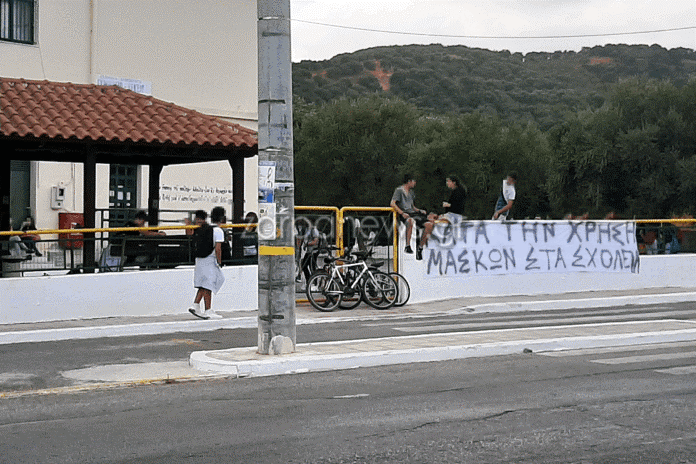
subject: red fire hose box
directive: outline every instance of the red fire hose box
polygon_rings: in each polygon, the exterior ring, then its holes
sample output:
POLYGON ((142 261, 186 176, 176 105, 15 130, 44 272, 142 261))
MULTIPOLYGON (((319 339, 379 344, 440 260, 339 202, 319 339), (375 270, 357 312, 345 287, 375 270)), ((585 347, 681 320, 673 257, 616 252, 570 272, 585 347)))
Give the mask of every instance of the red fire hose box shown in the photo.
MULTIPOLYGON (((79 229, 84 227, 84 217, 82 213, 67 213, 61 212, 59 215, 59 229, 79 229)), ((66 249, 79 249, 83 247, 83 233, 63 233, 59 234, 59 242, 61 246, 66 249)))

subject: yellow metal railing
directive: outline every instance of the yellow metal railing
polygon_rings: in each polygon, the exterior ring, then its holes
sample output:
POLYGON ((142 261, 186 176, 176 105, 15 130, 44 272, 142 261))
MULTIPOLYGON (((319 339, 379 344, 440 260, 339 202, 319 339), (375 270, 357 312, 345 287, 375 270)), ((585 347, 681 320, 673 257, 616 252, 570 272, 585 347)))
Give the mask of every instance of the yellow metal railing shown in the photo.
MULTIPOLYGON (((130 227, 98 228, 82 228, 60 229, 46 229, 23 231, 4 231, 0 232, 0 236, 27 235, 43 235, 66 234, 89 233, 110 233, 140 231, 153 231, 176 230, 195 229, 200 226, 194 225, 177 225, 175 226, 130 227)), ((223 224, 219 226, 222 228, 237 228, 256 227, 257 223, 245 223, 243 224, 223 224)))

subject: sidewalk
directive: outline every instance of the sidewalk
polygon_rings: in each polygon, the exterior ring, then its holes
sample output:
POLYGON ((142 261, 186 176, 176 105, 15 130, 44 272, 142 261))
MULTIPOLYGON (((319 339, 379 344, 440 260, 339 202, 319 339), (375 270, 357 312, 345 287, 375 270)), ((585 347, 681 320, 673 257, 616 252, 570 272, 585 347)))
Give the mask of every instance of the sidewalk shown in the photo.
MULTIPOLYGON (((317 343, 297 344, 295 353, 278 356, 256 354, 256 347, 194 352, 190 357, 189 364, 198 370, 240 377, 290 374, 424 362, 558 350, 638 345, 655 343, 696 341, 696 321, 664 320, 602 323, 434 334, 317 343)), ((696 288, 663 288, 628 292, 599 292, 527 297, 522 296, 503 298, 464 298, 412 305, 388 311, 395 314, 360 314, 362 310, 344 311, 351 316, 331 316, 336 313, 306 312, 306 308, 297 307, 298 324, 334 320, 358 319, 403 316, 417 317, 426 315, 516 311, 554 310, 630 305, 646 305, 680 302, 696 302, 696 288)))
MULTIPOLYGON (((651 343, 655 340, 672 341, 696 340, 696 324, 692 327, 690 322, 665 320, 646 323, 623 323, 591 324, 545 328, 531 328, 396 337, 385 339, 360 340, 297 345, 295 354, 279 356, 257 356, 255 347, 192 353, 190 364, 198 369, 233 375, 264 375, 411 362, 417 362, 514 353, 527 349, 533 351, 574 347, 626 345, 638 343, 651 343)), ((361 306, 353 310, 327 313, 318 312, 305 303, 298 303, 296 309, 297 325, 357 320, 374 320, 398 317, 423 317, 435 315, 472 314, 495 312, 577 309, 629 305, 644 305, 680 302, 696 302, 696 288, 654 288, 627 292, 589 292, 554 295, 516 296, 489 298, 468 297, 408 305, 383 311, 361 306)), ((224 318, 219 320, 197 320, 183 310, 181 314, 152 317, 127 317, 0 325, 0 344, 187 332, 210 331, 225 328, 257 328, 256 311, 218 311, 224 318)))

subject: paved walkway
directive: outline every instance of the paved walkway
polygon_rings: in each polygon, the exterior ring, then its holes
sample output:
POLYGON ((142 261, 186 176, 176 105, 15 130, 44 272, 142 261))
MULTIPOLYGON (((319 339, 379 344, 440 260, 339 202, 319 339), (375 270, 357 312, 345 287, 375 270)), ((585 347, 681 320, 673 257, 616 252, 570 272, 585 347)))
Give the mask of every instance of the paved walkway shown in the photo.
POLYGON ((194 352, 190 358, 190 363, 195 369, 237 376, 263 376, 380 366, 421 362, 442 361, 465 358, 527 353, 542 351, 638 345, 654 343, 696 341, 696 322, 686 321, 666 320, 664 321, 630 322, 480 331, 394 337, 333 342, 298 344, 294 353, 275 356, 256 354, 256 348, 236 348, 232 349, 194 352))
MULTIPOLYGON (((660 320, 652 321, 587 324, 435 334, 317 343, 298 344, 294 353, 277 356, 257 354, 256 347, 194 352, 190 358, 190 365, 200 370, 235 376, 262 376, 368 367, 419 362, 425 362, 542 351, 619 346, 682 341, 696 341, 696 323, 688 321, 660 320)), ((422 315, 516 311, 553 310, 631 305, 645 305, 680 302, 696 302, 696 288, 662 288, 627 292, 601 292, 497 298, 463 298, 413 305, 377 313, 372 310, 342 311, 343 314, 306 311, 306 307, 299 306, 297 311, 298 323, 305 323, 350 318, 358 319, 403 316, 418 317, 422 315)))
MULTIPOLYGON (((696 341, 696 323, 667 319, 654 321, 587 324, 408 336, 320 343, 298 344, 294 353, 278 356, 258 355, 255 347, 196 352, 190 356, 190 364, 197 369, 220 374, 243 376, 259 376, 417 362, 421 362, 550 350, 632 345, 670 341, 696 341)), ((408 305, 383 311, 360 307, 354 310, 325 313, 316 311, 304 302, 296 306, 297 325, 345 321, 428 316, 496 312, 573 309, 683 302, 696 302, 696 288, 654 288, 627 292, 590 292, 548 295, 483 298, 471 297, 408 305)), ((183 310, 181 314, 147 317, 104 318, 41 323, 0 325, 0 344, 57 340, 216 330, 222 328, 257 328, 256 311, 220 311, 224 319, 199 321, 183 310)))

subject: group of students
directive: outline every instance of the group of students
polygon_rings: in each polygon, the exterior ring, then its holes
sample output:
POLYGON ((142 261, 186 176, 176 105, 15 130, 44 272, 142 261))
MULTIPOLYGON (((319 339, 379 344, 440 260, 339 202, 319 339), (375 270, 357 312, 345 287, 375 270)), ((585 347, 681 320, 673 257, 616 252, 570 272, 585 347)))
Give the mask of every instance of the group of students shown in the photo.
MULTIPOLYGON (((396 212, 400 220, 406 227, 406 246, 404 251, 409 254, 413 253, 411 246, 411 238, 414 225, 424 230, 416 248, 416 260, 422 260, 422 251, 425 246, 432 231, 436 221, 456 224, 466 217, 464 213, 466 196, 466 191, 459 178, 453 175, 446 176, 446 187, 451 190, 448 201, 443 201, 444 214, 426 213, 428 212, 415 206, 415 191, 416 179, 408 173, 404 178, 404 183, 395 189, 390 205, 396 212)), ((507 220, 516 195, 515 185, 517 180, 516 172, 512 172, 503 180, 501 189, 492 218, 494 220, 507 220)))

